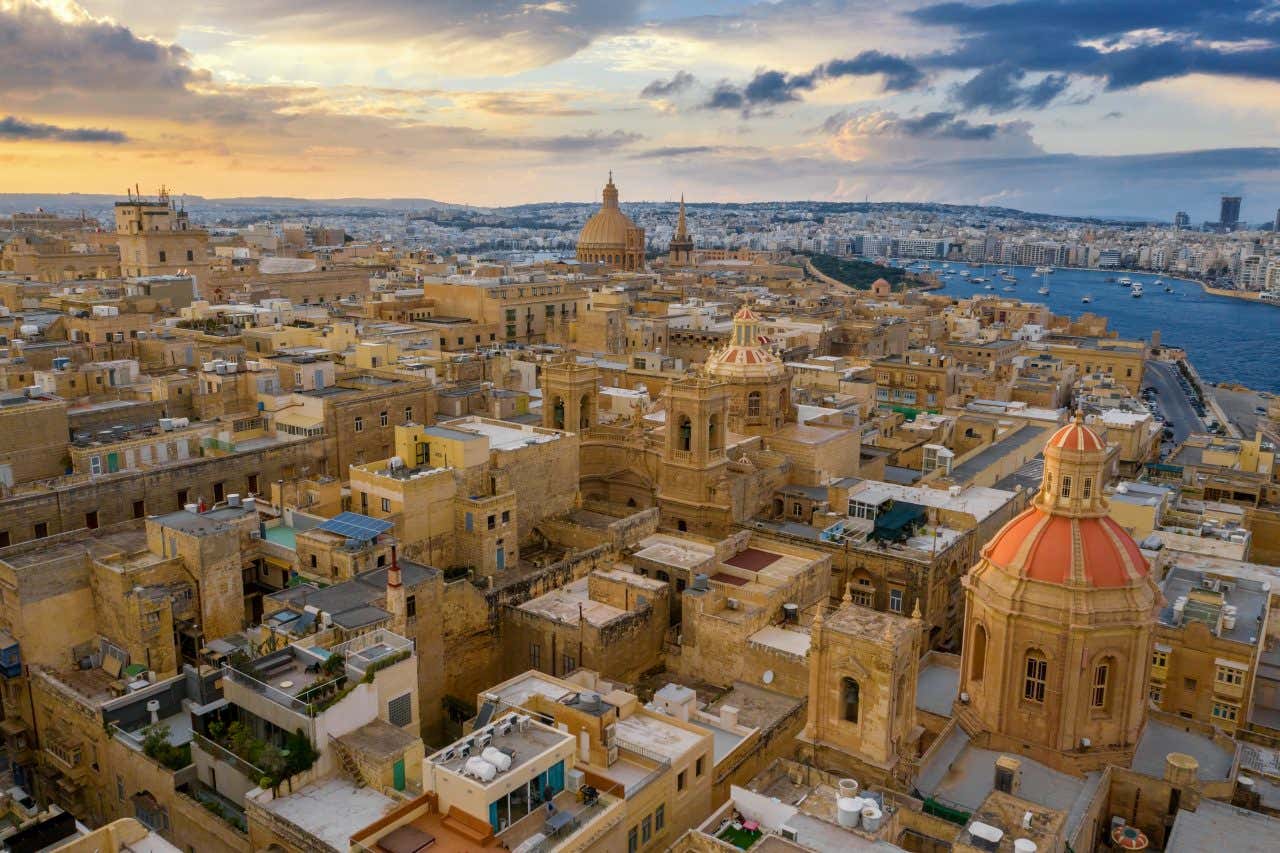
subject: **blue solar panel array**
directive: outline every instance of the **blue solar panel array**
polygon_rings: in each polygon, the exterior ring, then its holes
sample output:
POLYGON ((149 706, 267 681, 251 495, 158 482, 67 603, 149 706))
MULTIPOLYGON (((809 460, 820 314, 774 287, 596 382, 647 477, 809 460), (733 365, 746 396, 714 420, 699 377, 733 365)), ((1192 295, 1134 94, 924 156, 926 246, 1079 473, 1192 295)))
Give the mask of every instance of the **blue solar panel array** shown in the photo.
POLYGON ((348 538, 363 541, 369 541, 395 527, 391 522, 377 519, 353 512, 341 512, 336 516, 323 522, 319 525, 319 529, 338 534, 348 538))

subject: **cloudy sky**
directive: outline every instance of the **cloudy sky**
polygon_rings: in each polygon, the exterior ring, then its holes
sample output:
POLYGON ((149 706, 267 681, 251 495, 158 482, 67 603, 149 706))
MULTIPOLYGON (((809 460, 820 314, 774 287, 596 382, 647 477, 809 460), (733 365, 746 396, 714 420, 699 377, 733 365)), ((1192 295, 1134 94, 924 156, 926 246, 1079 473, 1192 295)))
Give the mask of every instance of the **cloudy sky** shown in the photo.
POLYGON ((120 192, 134 182, 208 196, 419 197, 484 205, 593 198, 611 167, 625 199, 725 201, 795 199, 987 203, 1060 213, 1162 216, 1186 208, 1196 220, 1215 218, 1219 193, 1242 193, 1246 219, 1270 220, 1280 197, 1280 0, 761 0, 168 0, 0 0, 0 160, 9 192, 120 192))

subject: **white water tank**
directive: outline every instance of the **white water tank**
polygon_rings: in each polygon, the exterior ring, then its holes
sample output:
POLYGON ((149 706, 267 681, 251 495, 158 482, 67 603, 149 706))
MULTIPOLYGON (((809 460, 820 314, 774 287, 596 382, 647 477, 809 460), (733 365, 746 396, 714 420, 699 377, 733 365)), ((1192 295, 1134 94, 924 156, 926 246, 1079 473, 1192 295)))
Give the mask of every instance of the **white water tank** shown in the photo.
POLYGON ((494 766, 498 772, 503 772, 511 768, 511 759, 507 754, 492 747, 486 747, 482 752, 480 757, 494 766))
POLYGON ((840 826, 848 828, 855 828, 859 826, 864 801, 857 797, 838 797, 837 802, 837 819, 840 826))
POLYGON ((494 765, 480 757, 472 757, 467 759, 464 768, 464 772, 468 775, 487 783, 493 780, 497 776, 497 771, 494 765))
POLYGON ((1019 838, 1014 841, 1013 850, 1017 853, 1036 853, 1037 845, 1031 840, 1024 838, 1019 838))
POLYGON ((883 814, 874 801, 866 801, 861 810, 861 819, 863 828, 868 832, 873 833, 878 830, 882 822, 883 814))

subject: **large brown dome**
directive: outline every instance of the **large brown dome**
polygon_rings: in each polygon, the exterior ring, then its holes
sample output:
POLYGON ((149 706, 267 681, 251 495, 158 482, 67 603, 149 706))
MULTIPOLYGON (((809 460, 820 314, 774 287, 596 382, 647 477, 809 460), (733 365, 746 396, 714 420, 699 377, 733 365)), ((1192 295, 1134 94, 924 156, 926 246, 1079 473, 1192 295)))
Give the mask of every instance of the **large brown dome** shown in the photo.
POLYGON ((611 175, 603 191, 602 206, 585 224, 579 236, 576 253, 578 259, 583 262, 604 264, 627 270, 643 269, 645 244, 644 231, 619 209, 618 192, 611 175))

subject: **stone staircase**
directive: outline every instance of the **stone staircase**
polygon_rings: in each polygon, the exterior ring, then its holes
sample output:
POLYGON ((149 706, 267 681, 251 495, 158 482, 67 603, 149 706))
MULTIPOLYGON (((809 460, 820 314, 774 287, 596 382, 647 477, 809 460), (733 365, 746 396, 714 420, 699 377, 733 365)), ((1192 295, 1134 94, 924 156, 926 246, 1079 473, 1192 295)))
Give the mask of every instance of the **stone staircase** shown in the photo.
POLYGON ((350 776, 356 788, 364 788, 367 783, 351 750, 337 738, 331 735, 329 737, 330 745, 338 759, 340 764, 347 775, 350 776))

